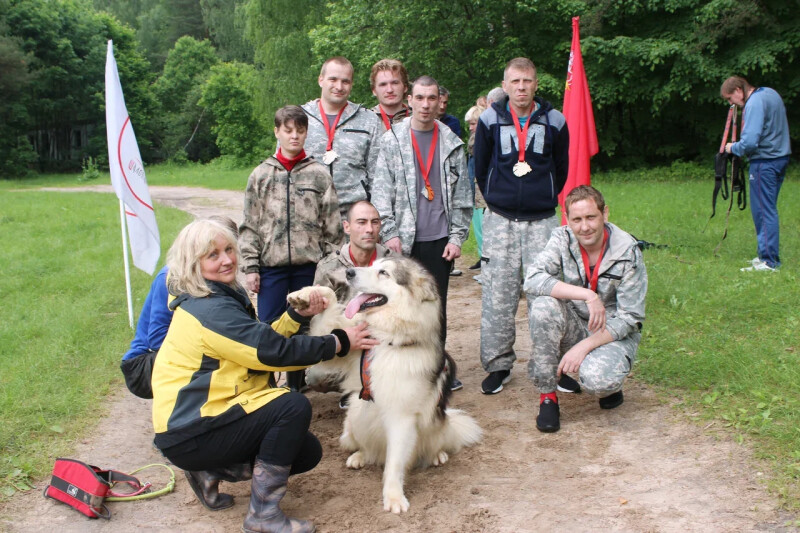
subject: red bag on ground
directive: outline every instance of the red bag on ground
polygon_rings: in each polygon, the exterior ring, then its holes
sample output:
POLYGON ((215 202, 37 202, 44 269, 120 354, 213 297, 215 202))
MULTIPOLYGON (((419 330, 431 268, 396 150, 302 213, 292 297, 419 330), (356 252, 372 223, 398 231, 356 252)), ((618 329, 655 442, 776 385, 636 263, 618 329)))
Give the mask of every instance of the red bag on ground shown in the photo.
POLYGON ((51 480, 44 490, 44 496, 51 498, 69 505, 88 517, 109 519, 112 515, 103 502, 106 497, 113 494, 109 491, 114 483, 122 482, 130 484, 138 493, 149 490, 150 484, 142 485, 137 478, 117 471, 106 470, 72 459, 58 458, 55 463, 51 480))

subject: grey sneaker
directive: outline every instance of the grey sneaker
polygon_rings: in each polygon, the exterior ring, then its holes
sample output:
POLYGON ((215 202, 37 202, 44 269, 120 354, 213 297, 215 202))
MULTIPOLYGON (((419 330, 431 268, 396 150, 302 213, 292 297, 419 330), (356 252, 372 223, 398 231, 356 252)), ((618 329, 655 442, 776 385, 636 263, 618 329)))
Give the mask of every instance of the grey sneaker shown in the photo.
POLYGON ((741 267, 740 271, 745 272, 759 271, 768 272, 776 272, 778 268, 771 267, 765 262, 758 260, 758 262, 754 262, 751 266, 742 268, 741 267))

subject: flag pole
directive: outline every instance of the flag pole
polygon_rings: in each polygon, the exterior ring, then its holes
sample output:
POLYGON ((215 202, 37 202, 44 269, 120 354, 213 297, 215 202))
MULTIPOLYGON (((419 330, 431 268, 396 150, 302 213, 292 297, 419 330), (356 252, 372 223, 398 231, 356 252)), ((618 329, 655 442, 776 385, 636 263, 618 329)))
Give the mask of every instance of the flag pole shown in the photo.
POLYGON ((126 216, 124 203, 120 198, 119 202, 120 206, 120 214, 122 238, 122 243, 124 262, 124 266, 126 286, 127 304, 130 329, 134 329, 134 321, 132 301, 132 296, 130 274, 130 270, 128 250, 126 226, 126 216))

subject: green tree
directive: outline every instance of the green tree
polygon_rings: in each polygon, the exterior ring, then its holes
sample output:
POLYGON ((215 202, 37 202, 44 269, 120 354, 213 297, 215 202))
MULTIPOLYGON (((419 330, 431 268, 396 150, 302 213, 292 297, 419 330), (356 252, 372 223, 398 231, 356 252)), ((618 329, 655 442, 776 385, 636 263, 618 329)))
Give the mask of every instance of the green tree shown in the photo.
POLYGON ((33 57, 23 51, 20 39, 8 36, 8 27, 0 21, 0 92, 3 96, 0 100, 0 177, 17 177, 25 174, 29 166, 37 159, 25 132, 28 122, 27 106, 29 102, 28 93, 32 78, 27 68, 33 57))
POLYGON ((318 77, 319 65, 311 54, 311 41, 307 32, 323 21, 330 5, 323 0, 249 0, 246 6, 248 39, 254 44, 256 65, 258 69, 257 98, 257 112, 264 116, 272 116, 275 110, 287 104, 300 104, 319 95, 318 77))
POLYGON ((26 126, 20 133, 28 133, 38 154, 40 167, 80 168, 80 160, 87 155, 98 156, 105 150, 104 107, 104 80, 107 39, 112 40, 129 111, 136 125, 141 147, 146 158, 149 134, 148 118, 152 112, 153 100, 147 93, 150 80, 147 61, 138 53, 133 32, 108 14, 95 12, 87 0, 66 0, 55 2, 44 0, 14 0, 2 14, 10 36, 19 44, 19 49, 31 60, 26 63, 31 78, 25 103, 28 118, 26 126))
POLYGON ((247 23, 246 19, 245 0, 200 0, 204 22, 214 43, 220 58, 224 61, 238 61, 252 64, 254 51, 252 46, 245 36, 245 32, 247 23))
POLYGON ((204 85, 212 68, 219 60, 211 43, 207 40, 199 41, 191 37, 185 36, 178 39, 173 49, 169 52, 162 74, 153 86, 153 91, 161 105, 162 111, 159 126, 161 134, 161 147, 165 156, 180 159, 187 158, 194 161, 209 161, 219 154, 212 129, 214 117, 198 105, 204 85))
POLYGON ((204 86, 199 104, 212 113, 217 118, 212 130, 216 137, 221 156, 231 159, 238 164, 255 164, 266 156, 266 147, 272 143, 268 128, 256 115, 254 94, 258 78, 252 65, 234 62, 212 66, 210 75, 204 86))
POLYGON ((201 11, 200 0, 93 0, 93 5, 99 10, 107 11, 136 30, 136 34, 148 59, 157 72, 162 69, 168 53, 178 38, 187 35, 200 39, 207 38, 209 34, 201 11))
POLYGON ((601 151, 600 162, 610 164, 622 161, 631 166, 677 159, 708 158, 719 146, 726 109, 718 93, 721 82, 732 74, 743 74, 754 84, 771 86, 780 92, 789 110, 790 123, 796 123, 800 115, 791 104, 797 100, 800 84, 799 72, 792 65, 800 49, 800 20, 795 9, 785 2, 770 0, 674 0, 667 2, 607 2, 594 2, 584 21, 583 55, 595 105, 601 151))

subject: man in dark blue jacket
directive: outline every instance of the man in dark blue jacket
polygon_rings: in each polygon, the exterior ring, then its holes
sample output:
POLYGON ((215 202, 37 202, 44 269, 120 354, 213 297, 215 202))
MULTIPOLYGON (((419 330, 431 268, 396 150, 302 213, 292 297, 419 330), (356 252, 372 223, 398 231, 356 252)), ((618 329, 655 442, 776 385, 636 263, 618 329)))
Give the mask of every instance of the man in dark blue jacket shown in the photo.
POLYGON ((516 357, 513 348, 515 340, 515 318, 525 272, 548 241, 551 231, 560 225, 555 210, 560 192, 567 178, 569 155, 569 137, 565 117, 548 102, 534 96, 538 85, 535 65, 528 58, 514 58, 505 67, 502 87, 508 96, 493 104, 481 116, 477 126, 474 150, 476 181, 488 205, 484 220, 482 313, 481 326, 481 363, 489 374, 482 384, 483 394, 497 394, 510 379, 510 372, 516 357))

